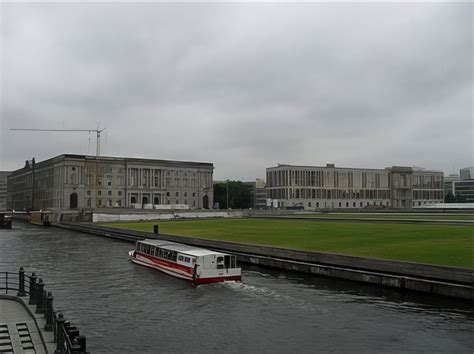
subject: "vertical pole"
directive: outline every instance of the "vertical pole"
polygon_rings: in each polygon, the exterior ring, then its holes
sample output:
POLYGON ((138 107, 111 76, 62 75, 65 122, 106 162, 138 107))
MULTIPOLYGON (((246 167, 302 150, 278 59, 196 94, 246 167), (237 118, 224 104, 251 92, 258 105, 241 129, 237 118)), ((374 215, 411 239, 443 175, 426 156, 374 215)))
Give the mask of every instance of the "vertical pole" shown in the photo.
POLYGON ((26 295, 25 290, 24 283, 25 275, 24 277, 25 272, 23 267, 21 267, 19 271, 19 290, 17 294, 18 297, 22 297, 26 295))
POLYGON ((226 187, 226 192, 227 190, 226 197, 226 209, 229 209, 229 180, 227 180, 226 187))
POLYGON ((52 292, 48 292, 46 298, 46 303, 45 316, 46 322, 44 328, 47 331, 52 331, 53 329, 53 318, 54 314, 53 309, 53 299, 54 299, 51 293, 52 292))
POLYGON ((97 157, 100 156, 100 130, 98 130, 96 131, 97 135, 96 150, 96 155, 97 157))
POLYGON ((57 321, 57 326, 56 333, 57 331, 56 342, 56 349, 54 354, 63 354, 64 352, 64 331, 63 327, 64 323, 64 318, 61 312, 58 315, 57 321))
POLYGON ((81 347, 78 342, 76 338, 75 338, 71 341, 71 345, 70 352, 72 354, 80 354, 80 351, 81 347))
POLYGON ((86 337, 82 336, 77 336, 76 339, 78 343, 80 346, 80 353, 86 353, 86 337))
POLYGON ((30 298, 28 304, 31 305, 35 305, 36 303, 36 280, 37 278, 35 273, 32 273, 32 275, 30 278, 29 290, 30 298))
POLYGON ((36 287, 36 309, 35 313, 38 314, 44 314, 44 284, 42 278, 40 278, 36 287))

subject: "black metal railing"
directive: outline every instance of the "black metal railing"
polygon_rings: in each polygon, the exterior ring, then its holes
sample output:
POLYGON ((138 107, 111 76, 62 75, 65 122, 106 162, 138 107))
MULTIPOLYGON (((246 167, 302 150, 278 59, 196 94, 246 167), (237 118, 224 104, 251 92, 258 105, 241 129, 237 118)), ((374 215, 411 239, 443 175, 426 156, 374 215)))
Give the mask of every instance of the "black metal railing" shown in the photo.
POLYGON ((16 297, 24 297, 29 295, 28 305, 36 306, 34 313, 44 315, 45 321, 44 330, 53 332, 56 345, 55 354, 80 354, 89 353, 86 349, 86 337, 80 335, 79 330, 68 321, 65 320, 63 314, 54 311, 53 302, 54 298, 51 293, 45 290, 42 278, 38 278, 34 272, 31 275, 25 274, 25 272, 22 266, 18 273, 6 272, 0 272, 0 290, 4 290, 6 294, 12 293, 16 292, 16 297), (28 287, 24 288, 26 283, 28 283, 28 287))

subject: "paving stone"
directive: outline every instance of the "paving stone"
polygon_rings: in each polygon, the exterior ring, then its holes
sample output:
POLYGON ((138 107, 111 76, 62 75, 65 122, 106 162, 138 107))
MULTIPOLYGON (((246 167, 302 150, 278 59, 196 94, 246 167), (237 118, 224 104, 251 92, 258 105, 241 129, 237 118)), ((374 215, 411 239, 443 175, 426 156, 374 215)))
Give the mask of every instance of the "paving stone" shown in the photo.
MULTIPOLYGON (((47 354, 43 346, 44 345, 36 345, 34 346, 36 354, 47 354)), ((54 348, 49 348, 50 352, 54 353, 54 348)))
POLYGON ((40 333, 33 333, 29 336, 31 336, 32 343, 35 344, 41 344, 43 343, 42 339, 39 334, 40 333))

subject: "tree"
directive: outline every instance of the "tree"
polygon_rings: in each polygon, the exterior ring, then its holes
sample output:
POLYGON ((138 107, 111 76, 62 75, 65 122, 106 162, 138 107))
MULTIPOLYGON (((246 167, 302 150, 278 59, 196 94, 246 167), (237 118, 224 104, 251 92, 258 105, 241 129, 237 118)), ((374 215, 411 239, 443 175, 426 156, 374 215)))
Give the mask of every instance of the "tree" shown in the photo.
POLYGON ((458 203, 463 203, 467 202, 466 197, 460 194, 461 193, 456 193, 455 198, 455 202, 458 203))
POLYGON ((445 196, 444 202, 447 203, 454 203, 455 201, 455 197, 452 192, 448 192, 445 196))
POLYGON ((218 203, 221 209, 226 209, 230 208, 235 209, 244 209, 252 207, 252 196, 251 191, 248 186, 243 183, 239 181, 230 181, 226 182, 221 182, 214 184, 214 201, 218 203), (227 206, 227 199, 229 204, 227 206))

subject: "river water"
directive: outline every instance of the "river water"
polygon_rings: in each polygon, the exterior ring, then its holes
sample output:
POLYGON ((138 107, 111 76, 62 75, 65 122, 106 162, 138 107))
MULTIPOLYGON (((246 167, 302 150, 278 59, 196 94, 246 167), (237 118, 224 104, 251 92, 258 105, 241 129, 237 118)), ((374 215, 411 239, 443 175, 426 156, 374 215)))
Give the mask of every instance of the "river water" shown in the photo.
POLYGON ((431 352, 472 353, 474 317, 470 303, 416 294, 404 295, 396 291, 350 282, 303 275, 243 265, 243 283, 194 286, 187 282, 129 262, 127 252, 133 244, 55 228, 44 228, 17 222, 12 230, 0 230, 0 271, 16 271, 21 265, 28 271, 35 271, 42 276, 48 290, 53 292, 55 309, 63 311, 67 319, 74 323, 87 338, 89 350, 95 353, 264 353, 365 352, 369 353, 392 352, 431 352))

